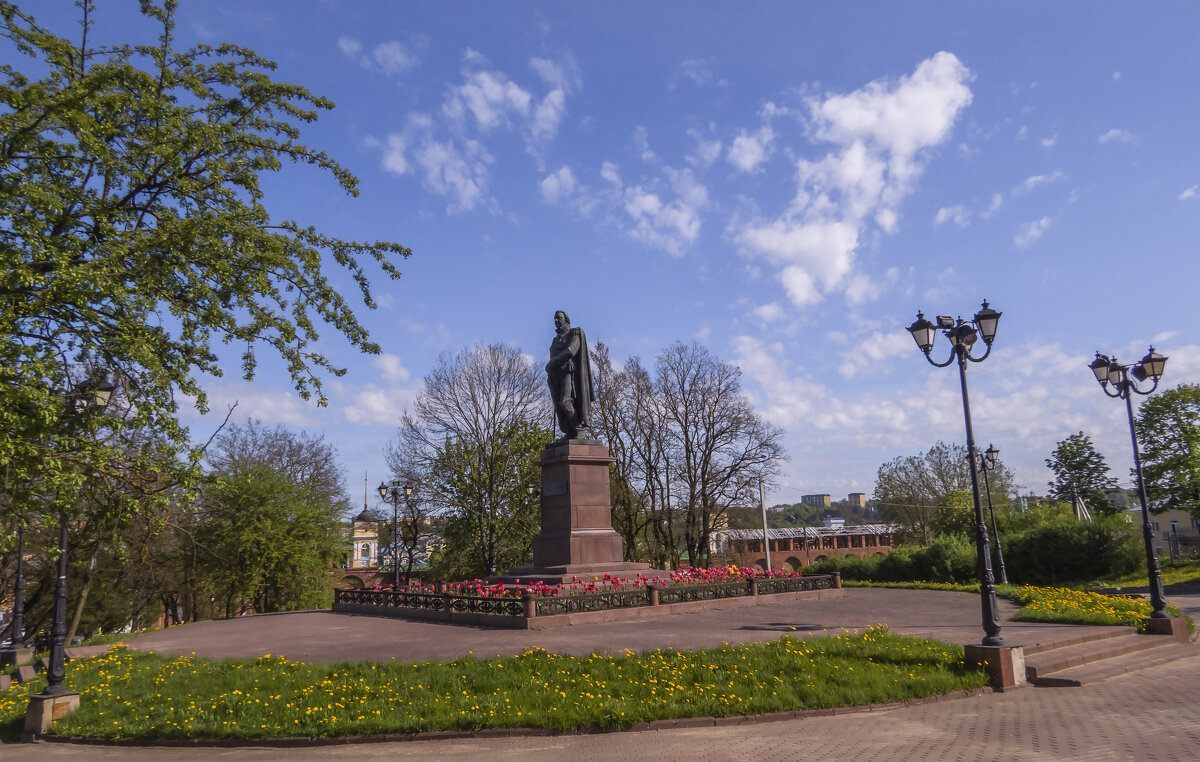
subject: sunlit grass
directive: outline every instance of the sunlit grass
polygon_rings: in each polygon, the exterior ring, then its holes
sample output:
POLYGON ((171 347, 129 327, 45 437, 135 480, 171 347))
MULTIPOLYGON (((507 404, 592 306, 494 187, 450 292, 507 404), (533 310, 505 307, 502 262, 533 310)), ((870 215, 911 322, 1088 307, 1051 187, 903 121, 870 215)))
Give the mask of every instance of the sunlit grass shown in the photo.
MULTIPOLYGON (((254 660, 212 660, 195 657, 168 657, 119 647, 105 655, 69 665, 67 684, 83 694, 81 710, 54 725, 53 733, 104 738, 216 738, 311 737, 497 727, 616 728, 654 719, 747 714, 888 702, 986 685, 986 676, 963 665, 963 648, 925 639, 895 635, 880 627, 803 640, 787 635, 771 643, 735 645, 685 652, 671 650, 573 657, 532 650, 515 657, 480 659, 469 657, 448 662, 305 664, 270 655, 254 660)), ((12 696, 0 702, 0 722, 11 723, 24 708, 24 697, 12 696)))
MULTIPOLYGON (((1022 607, 1012 618, 1017 621, 1066 624, 1132 626, 1144 629, 1144 619, 1150 615, 1152 607, 1148 600, 1135 597, 1107 595, 1060 587, 996 585, 997 596, 1011 600, 1022 607)), ((874 587, 947 591, 979 593, 979 585, 919 581, 894 583, 874 582, 843 582, 846 587, 874 587)), ((1166 610, 1173 616, 1182 616, 1181 610, 1169 603, 1166 610)))

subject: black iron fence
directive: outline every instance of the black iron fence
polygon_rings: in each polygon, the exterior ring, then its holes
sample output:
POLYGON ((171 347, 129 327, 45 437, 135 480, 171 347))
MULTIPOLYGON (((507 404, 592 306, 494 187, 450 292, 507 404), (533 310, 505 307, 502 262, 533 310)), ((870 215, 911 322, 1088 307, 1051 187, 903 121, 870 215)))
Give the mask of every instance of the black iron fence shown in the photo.
POLYGON ((675 604, 839 588, 841 584, 836 575, 813 575, 802 577, 762 577, 709 584, 661 585, 652 583, 637 589, 558 595, 534 595, 488 597, 445 592, 430 592, 359 589, 335 589, 333 611, 371 611, 380 613, 411 614, 419 617, 424 611, 440 618, 460 614, 477 615, 481 617, 535 617, 675 604))

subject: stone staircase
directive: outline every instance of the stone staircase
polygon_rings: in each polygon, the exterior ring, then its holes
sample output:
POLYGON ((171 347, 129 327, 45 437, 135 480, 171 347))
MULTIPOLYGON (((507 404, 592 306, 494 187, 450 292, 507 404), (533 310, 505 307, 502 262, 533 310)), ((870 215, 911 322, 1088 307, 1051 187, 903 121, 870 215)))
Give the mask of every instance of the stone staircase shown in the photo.
POLYGON ((1074 687, 1102 681, 1118 675, 1200 654, 1200 645, 1187 639, 1186 630, 1180 635, 1145 634, 1128 627, 1125 631, 1108 631, 1084 633, 1070 638, 1026 647, 1024 653, 1027 680, 1035 687, 1074 687))

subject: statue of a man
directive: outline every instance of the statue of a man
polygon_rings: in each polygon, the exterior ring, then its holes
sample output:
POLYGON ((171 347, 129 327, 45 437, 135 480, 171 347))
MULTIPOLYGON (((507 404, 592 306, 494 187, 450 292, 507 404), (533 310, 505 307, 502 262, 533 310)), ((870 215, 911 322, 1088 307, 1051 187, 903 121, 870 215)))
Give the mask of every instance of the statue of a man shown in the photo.
POLYGON ((578 439, 582 429, 587 434, 590 416, 590 406, 594 398, 594 390, 590 367, 589 353, 585 335, 581 328, 572 328, 567 313, 559 309, 554 316, 556 334, 550 346, 550 358, 545 367, 558 425, 567 440, 578 439))

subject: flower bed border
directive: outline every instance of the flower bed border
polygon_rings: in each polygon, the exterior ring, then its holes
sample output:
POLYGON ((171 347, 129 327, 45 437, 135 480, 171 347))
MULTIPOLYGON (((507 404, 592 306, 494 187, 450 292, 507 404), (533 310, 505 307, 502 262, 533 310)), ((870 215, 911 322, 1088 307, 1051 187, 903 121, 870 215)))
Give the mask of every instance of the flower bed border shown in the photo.
POLYGON ((640 589, 556 596, 537 596, 528 592, 519 597, 490 597, 444 593, 354 589, 334 589, 333 613, 360 614, 499 628, 537 630, 588 623, 639 619, 692 611, 802 600, 819 600, 844 596, 839 573, 788 578, 759 577, 715 584, 661 586, 651 583, 640 589))

